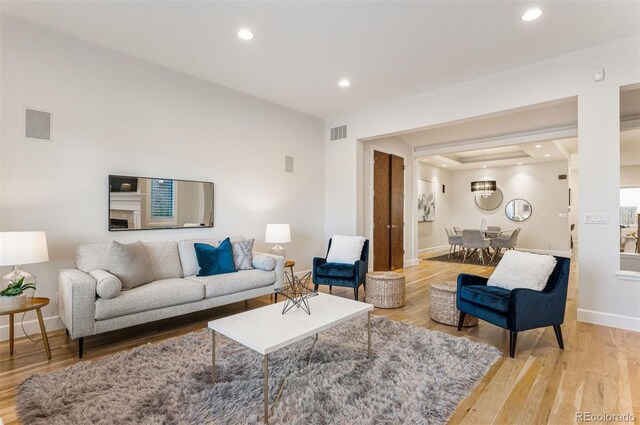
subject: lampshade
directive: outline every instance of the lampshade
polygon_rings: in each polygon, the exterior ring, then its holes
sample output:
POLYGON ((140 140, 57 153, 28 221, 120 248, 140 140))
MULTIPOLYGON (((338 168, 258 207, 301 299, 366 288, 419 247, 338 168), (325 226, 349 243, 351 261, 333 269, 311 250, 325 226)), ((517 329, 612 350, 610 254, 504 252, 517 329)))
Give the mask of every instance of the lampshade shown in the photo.
POLYGON ((43 231, 31 231, 29 232, 0 232, 0 266, 9 266, 29 264, 34 263, 45 262, 49 260, 46 238, 46 233, 43 231))
POLYGON ((278 244, 283 243, 287 243, 291 242, 290 228, 289 224, 267 224, 265 238, 265 243, 273 243, 278 244))

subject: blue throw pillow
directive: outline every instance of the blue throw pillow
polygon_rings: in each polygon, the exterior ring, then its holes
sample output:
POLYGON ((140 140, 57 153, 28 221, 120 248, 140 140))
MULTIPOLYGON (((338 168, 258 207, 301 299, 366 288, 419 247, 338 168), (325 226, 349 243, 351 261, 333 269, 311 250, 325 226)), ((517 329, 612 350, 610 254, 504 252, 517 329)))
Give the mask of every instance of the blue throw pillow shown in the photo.
POLYGON ((233 256, 232 245, 229 238, 226 238, 217 248, 210 245, 201 243, 194 243, 198 263, 200 270, 197 276, 208 276, 236 272, 233 256))

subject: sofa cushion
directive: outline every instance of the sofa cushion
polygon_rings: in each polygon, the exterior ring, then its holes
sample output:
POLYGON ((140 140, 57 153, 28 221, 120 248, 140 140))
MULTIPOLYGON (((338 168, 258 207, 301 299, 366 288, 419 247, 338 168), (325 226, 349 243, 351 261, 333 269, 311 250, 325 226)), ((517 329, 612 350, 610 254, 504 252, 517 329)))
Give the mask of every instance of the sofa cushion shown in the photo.
POLYGON ((109 266, 108 271, 118 277, 122 283, 122 289, 127 290, 153 281, 153 271, 150 258, 145 246, 141 241, 127 244, 123 244, 113 240, 110 248, 108 260, 109 266))
POLYGON ((231 241, 227 238, 216 247, 207 244, 195 243, 194 246, 198 262, 200 268, 197 276, 208 276, 236 272, 233 256, 231 241))
POLYGON ((95 305, 95 320, 101 320, 123 316, 130 314, 198 301, 203 299, 205 293, 203 284, 187 279, 176 279, 175 278, 155 281, 149 283, 126 291, 121 291, 116 297, 109 299, 97 298, 95 305))
POLYGON ((152 265, 154 280, 157 280, 173 278, 181 278, 183 273, 178 252, 178 243, 175 241, 155 241, 153 242, 144 242, 144 244, 147 249, 152 265))
MULTIPOLYGON (((194 239, 190 240, 183 240, 178 242, 178 250, 183 271, 183 277, 194 276, 198 273, 200 268, 198 264, 194 246, 195 243, 203 243, 216 247, 222 242, 214 239, 194 239)), ((229 241, 234 242, 241 241, 245 239, 242 235, 237 237, 231 237, 229 241)))
POLYGON ((525 288, 540 291, 544 289, 555 267, 557 261, 554 256, 537 254, 513 250, 509 250, 504 255, 488 280, 487 285, 506 289, 525 288))
POLYGON ((253 270, 239 271, 235 273, 223 274, 208 276, 196 276, 185 278, 205 285, 205 298, 211 298, 230 294, 271 285, 275 283, 276 279, 275 271, 267 271, 256 269, 253 270))
POLYGON ((353 264, 331 263, 323 263, 325 264, 318 265, 316 269, 316 274, 319 276, 329 277, 346 278, 354 278, 355 268, 353 264))
POLYGON ((464 300, 487 307, 502 312, 507 312, 509 309, 509 303, 511 291, 506 289, 497 287, 480 285, 470 285, 468 286, 462 286, 460 296, 464 300))
POLYGON ((76 250, 76 267, 80 270, 86 273, 90 273, 92 271, 97 269, 106 270, 108 269, 108 258, 110 247, 110 243, 102 243, 100 244, 90 244, 78 246, 76 250))

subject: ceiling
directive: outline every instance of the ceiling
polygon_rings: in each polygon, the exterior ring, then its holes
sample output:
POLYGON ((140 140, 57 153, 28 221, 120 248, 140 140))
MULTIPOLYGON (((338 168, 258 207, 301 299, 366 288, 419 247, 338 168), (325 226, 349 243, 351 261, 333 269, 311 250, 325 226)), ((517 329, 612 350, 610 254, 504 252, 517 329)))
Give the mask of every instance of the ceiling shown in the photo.
POLYGON ((81 39, 322 118, 382 103, 512 68, 635 34, 640 33, 640 1, 539 1, 534 3, 544 11, 541 19, 526 23, 519 19, 530 2, 504 1, 343 2, 339 1, 276 2, 108 1, 96 2, 50 1, 2 1, 0 11, 4 14, 81 39), (241 40, 235 35, 241 27, 249 27, 256 35, 251 42, 241 40), (343 77, 351 80, 350 88, 340 88, 337 84, 343 77))
POLYGON ((532 164, 555 161, 567 160, 567 152, 562 149, 560 141, 551 140, 501 147, 489 148, 482 150, 475 150, 446 154, 425 156, 419 159, 419 161, 439 168, 448 169, 453 171, 483 168, 484 164, 488 168, 494 167, 515 166, 532 164))

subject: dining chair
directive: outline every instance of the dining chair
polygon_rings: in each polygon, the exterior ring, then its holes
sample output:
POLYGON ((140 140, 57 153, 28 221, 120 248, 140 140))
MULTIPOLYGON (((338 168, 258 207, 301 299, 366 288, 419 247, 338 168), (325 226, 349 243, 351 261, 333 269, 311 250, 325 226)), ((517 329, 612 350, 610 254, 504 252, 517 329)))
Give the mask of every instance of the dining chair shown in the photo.
POLYGON ((488 226, 487 229, 487 231, 492 232, 499 232, 501 231, 501 227, 499 226, 488 226))
POLYGON ((498 236, 491 239, 490 243, 490 247, 494 249, 494 251, 491 259, 492 263, 498 256, 503 248, 507 250, 511 249, 515 249, 521 228, 517 228, 509 232, 504 232, 498 236))
POLYGON ((481 259, 482 264, 484 265, 484 253, 485 249, 489 248, 490 244, 490 239, 483 236, 483 232, 478 229, 464 229, 462 232, 462 242, 464 255, 463 258, 463 263, 465 262, 469 254, 469 250, 473 250, 471 256, 474 252, 479 250, 479 255, 481 259))
POLYGON ((463 245, 462 235, 456 234, 455 231, 445 226, 445 230, 448 238, 448 243, 450 244, 450 248, 448 256, 449 259, 452 252, 452 250, 455 255, 456 251, 456 247, 458 247, 458 245, 461 249, 463 245))

